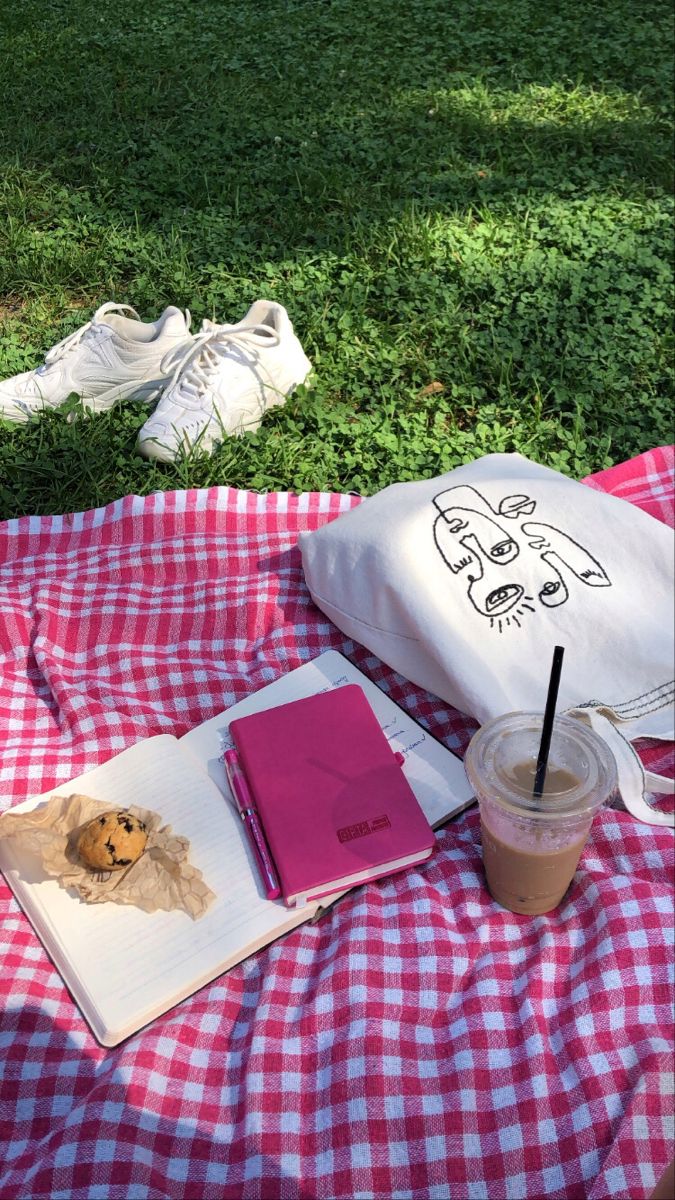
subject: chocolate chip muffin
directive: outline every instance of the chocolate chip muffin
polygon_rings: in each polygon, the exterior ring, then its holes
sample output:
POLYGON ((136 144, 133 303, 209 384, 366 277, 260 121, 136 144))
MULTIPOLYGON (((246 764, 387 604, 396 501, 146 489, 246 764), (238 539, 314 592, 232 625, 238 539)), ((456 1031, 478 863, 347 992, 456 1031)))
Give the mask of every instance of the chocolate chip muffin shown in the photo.
POLYGON ((90 869, 109 871, 119 870, 129 866, 139 859, 145 848, 147 840, 146 824, 127 810, 112 810, 93 819, 84 826, 77 840, 77 852, 82 862, 90 869))

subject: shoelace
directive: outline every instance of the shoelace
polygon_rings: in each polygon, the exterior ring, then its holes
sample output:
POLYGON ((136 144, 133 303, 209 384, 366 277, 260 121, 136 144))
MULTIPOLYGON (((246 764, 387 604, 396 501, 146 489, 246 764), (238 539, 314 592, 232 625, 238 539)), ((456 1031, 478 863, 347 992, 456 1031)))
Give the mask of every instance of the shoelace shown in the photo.
POLYGON ((198 399, 210 385, 212 378, 229 350, 236 345, 243 349, 249 346, 277 346, 280 341, 280 335, 269 327, 261 324, 253 324, 246 326, 217 326, 205 320, 202 329, 189 340, 169 350, 162 360, 160 369, 163 375, 169 375, 173 370, 173 375, 167 387, 166 392, 177 386, 178 394, 185 393, 188 398, 198 399))
POLYGON ((97 309, 92 319, 54 345, 46 354, 44 366, 50 366, 79 345, 93 327, 102 323, 102 319, 108 312, 129 312, 138 320, 140 319, 135 309, 129 305, 107 302, 97 309))

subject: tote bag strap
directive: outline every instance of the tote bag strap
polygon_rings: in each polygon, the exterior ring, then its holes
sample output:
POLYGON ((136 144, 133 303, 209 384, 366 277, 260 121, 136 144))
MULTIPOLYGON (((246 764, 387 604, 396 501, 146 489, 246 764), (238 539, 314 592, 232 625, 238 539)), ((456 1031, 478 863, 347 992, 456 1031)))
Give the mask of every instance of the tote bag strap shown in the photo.
POLYGON ((608 710, 587 706, 567 710, 565 715, 581 720, 605 740, 610 747, 616 760, 621 798, 624 807, 639 821, 652 825, 675 827, 675 812, 664 812, 651 805, 645 793, 675 794, 675 782, 671 779, 645 770, 635 749, 607 714, 608 710))
POLYGON ((667 777, 645 770, 644 773, 647 791, 671 795, 675 795, 675 779, 667 777))

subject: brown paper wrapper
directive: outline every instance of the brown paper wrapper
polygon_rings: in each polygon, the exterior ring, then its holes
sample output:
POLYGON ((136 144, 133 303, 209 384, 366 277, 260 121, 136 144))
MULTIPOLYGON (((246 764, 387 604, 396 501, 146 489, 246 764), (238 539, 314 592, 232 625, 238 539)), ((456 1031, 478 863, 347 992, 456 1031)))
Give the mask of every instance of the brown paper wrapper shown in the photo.
POLYGON ((76 844, 83 825, 115 806, 76 793, 69 796, 53 795, 48 801, 29 812, 5 812, 0 818, 0 837, 18 837, 26 850, 38 854, 45 872, 66 889, 72 889, 87 903, 111 902, 134 905, 147 912, 182 910, 195 920, 202 916, 215 896, 205 883, 200 872, 188 862, 189 840, 173 833, 169 825, 162 826, 160 814, 133 804, 127 810, 145 823, 148 835, 145 850, 137 861, 126 868, 110 872, 92 871, 82 864, 77 855, 76 844))

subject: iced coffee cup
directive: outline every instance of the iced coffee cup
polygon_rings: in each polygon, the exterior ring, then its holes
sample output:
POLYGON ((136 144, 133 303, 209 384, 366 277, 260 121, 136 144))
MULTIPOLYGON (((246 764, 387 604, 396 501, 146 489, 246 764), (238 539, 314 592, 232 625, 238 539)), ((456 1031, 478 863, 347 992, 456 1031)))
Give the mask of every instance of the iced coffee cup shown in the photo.
POLYGON ((498 717, 480 728, 469 743, 464 762, 467 775, 479 804, 484 865, 488 887, 495 901, 512 912, 535 915, 549 912, 559 905, 573 878, 596 812, 613 796, 617 787, 616 762, 607 744, 593 731, 574 718, 559 716, 554 719, 544 785, 541 796, 534 796, 536 768, 542 733, 543 714, 517 712, 498 717))

